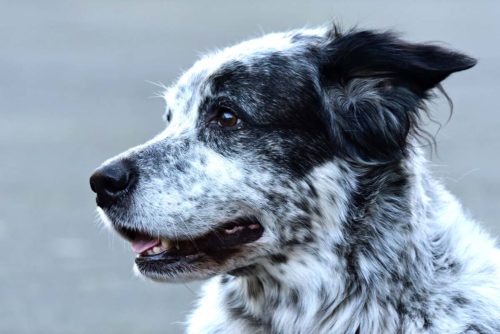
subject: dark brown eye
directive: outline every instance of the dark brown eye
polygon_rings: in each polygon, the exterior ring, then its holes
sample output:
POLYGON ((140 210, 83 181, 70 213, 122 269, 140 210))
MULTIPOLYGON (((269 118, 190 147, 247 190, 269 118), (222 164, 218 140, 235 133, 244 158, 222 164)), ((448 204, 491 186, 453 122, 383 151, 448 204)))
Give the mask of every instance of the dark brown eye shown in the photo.
POLYGON ((225 107, 220 107, 218 111, 217 117, 216 120, 217 120, 217 124, 222 127, 233 127, 239 124, 240 121, 236 114, 230 109, 225 107))

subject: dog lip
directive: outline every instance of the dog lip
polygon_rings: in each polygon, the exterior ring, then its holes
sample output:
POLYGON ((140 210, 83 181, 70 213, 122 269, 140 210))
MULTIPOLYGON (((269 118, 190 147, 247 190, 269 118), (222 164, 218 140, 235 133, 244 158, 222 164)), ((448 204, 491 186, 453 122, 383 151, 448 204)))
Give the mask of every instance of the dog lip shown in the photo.
MULTIPOLYGON (((151 247, 146 248, 149 250, 161 244, 162 253, 166 253, 170 255, 174 255, 187 256, 199 253, 213 254, 234 248, 255 241, 261 237, 263 229, 260 223, 254 217, 241 217, 228 222, 200 236, 183 239, 169 240, 162 238, 157 241, 153 240, 148 243, 151 247), (169 245, 164 247, 164 240, 166 240, 169 245)), ((141 257, 150 257, 156 255, 160 255, 158 251, 154 253, 147 251, 139 252, 141 257)))
POLYGON ((145 263, 153 261, 161 261, 166 264, 170 264, 178 262, 192 262, 198 259, 206 254, 200 252, 193 254, 185 255, 173 254, 167 250, 163 251, 163 252, 151 255, 141 255, 136 258, 135 261, 138 264, 145 263))
MULTIPOLYGON (((169 240, 169 246, 166 250, 164 246, 161 252, 146 251, 141 253, 136 257, 135 261, 139 270, 148 277, 148 273, 176 273, 181 267, 184 274, 191 272, 195 273, 200 267, 212 261, 216 263, 222 263, 227 259, 240 253, 242 249, 241 247, 257 240, 262 236, 264 230, 261 224, 253 217, 241 217, 226 223, 205 234, 193 239, 181 240, 169 240)), ((160 241, 164 241, 163 237, 160 241)))

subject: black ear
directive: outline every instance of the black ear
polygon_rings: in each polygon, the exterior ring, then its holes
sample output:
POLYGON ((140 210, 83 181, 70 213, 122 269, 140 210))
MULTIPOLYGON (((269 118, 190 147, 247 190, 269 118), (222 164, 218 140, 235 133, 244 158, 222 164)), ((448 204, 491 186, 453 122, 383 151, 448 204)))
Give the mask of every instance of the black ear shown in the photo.
POLYGON ((331 103, 328 118, 331 123, 332 133, 338 139, 358 146, 359 152, 366 158, 382 160, 392 160, 400 158, 405 151, 408 133, 413 129, 418 129, 419 109, 430 90, 452 73, 470 68, 477 63, 474 59, 462 54, 435 45, 423 44, 412 44, 401 40, 391 33, 386 32, 380 33, 369 31, 355 31, 343 35, 331 34, 328 41, 319 52, 320 56, 320 76, 331 103))
POLYGON ((396 77, 423 91, 434 87, 452 73, 470 68, 476 64, 476 60, 465 55, 435 45, 423 44, 411 44, 401 40, 391 32, 378 33, 371 31, 360 31, 351 33, 332 39, 324 50, 322 62, 323 73, 327 73, 331 76, 345 77, 353 77, 381 73, 396 77))

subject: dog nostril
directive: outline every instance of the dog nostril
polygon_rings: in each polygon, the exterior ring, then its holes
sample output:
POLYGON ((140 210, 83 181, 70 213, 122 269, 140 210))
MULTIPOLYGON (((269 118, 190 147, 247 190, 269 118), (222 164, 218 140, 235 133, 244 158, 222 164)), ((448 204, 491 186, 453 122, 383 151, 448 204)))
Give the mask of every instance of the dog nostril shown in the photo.
POLYGON ((112 164, 107 165, 96 170, 90 179, 90 187, 97 195, 97 204, 102 207, 105 206, 109 206, 116 199, 131 185, 131 169, 122 161, 118 161, 112 164))
POLYGON ((121 173, 114 173, 106 175, 103 180, 103 185, 105 190, 110 193, 116 193, 126 189, 128 185, 129 181, 129 176, 128 172, 122 172, 124 173, 119 172, 121 173))

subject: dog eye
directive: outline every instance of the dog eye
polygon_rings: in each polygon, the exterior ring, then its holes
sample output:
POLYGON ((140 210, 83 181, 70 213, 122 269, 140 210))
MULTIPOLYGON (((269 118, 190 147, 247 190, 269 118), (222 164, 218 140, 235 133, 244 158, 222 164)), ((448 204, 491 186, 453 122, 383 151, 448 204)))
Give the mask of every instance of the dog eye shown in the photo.
POLYGON ((219 107, 217 111, 217 114, 216 118, 217 124, 221 127, 229 128, 234 127, 240 124, 240 120, 236 114, 230 109, 226 107, 219 107))

